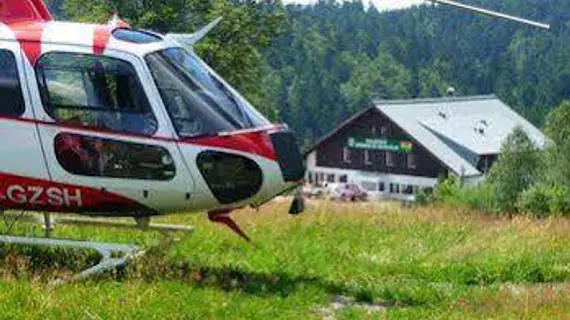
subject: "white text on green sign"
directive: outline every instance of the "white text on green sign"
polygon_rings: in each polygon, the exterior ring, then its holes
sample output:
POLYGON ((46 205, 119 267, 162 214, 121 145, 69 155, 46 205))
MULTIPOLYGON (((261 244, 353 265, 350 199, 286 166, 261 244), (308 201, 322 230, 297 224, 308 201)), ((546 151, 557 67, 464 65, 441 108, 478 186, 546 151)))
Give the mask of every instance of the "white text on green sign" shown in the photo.
POLYGON ((348 147, 355 149, 373 150, 384 151, 388 151, 404 153, 411 153, 413 144, 409 141, 401 141, 386 139, 365 138, 359 137, 348 137, 348 147))

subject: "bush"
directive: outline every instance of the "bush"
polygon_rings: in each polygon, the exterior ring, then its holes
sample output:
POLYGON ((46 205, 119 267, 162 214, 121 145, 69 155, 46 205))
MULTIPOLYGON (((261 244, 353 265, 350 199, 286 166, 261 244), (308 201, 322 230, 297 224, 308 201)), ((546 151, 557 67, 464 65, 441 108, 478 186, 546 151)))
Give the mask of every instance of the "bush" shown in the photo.
POLYGON ((551 213, 565 215, 570 213, 570 189, 565 186, 555 185, 548 188, 549 202, 549 208, 551 213))
POLYGON ((453 206, 466 207, 471 209, 483 211, 489 213, 493 213, 497 212, 496 198, 489 185, 485 184, 473 187, 464 187, 458 178, 452 177, 440 183, 435 189, 434 198, 435 201, 453 206))
POLYGON ((434 201, 434 197, 433 193, 429 193, 425 188, 420 188, 416 194, 415 197, 415 204, 419 206, 423 206, 433 202, 434 201))
POLYGON ((517 203, 517 207, 520 212, 524 212, 533 213, 539 215, 546 215, 550 213, 549 201, 549 197, 548 193, 544 187, 539 185, 535 185, 530 188, 522 192, 519 196, 517 203))
POLYGON ((460 182, 457 178, 452 176, 440 182, 436 187, 434 191, 434 200, 438 202, 448 202, 452 199, 457 196, 461 189, 460 182))
POLYGON ((535 214, 539 216, 546 216, 551 214, 562 215, 566 215, 570 213, 570 190, 567 186, 555 185, 536 184, 520 194, 517 204, 518 209, 521 211, 535 214))
POLYGON ((517 201, 523 191, 528 189, 535 183, 538 172, 541 167, 541 159, 540 152, 533 142, 522 128, 516 127, 513 131, 506 139, 501 149, 501 154, 497 162, 490 171, 488 177, 487 182, 496 198, 496 202, 498 209, 501 213, 513 213, 517 211, 517 201))

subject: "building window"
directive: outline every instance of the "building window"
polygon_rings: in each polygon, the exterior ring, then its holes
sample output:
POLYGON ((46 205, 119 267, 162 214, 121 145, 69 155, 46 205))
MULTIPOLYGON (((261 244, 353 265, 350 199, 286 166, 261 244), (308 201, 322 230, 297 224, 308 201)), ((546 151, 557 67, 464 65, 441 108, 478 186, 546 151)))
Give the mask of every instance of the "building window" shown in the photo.
POLYGON ((407 158, 407 167, 410 169, 416 169, 416 156, 413 154, 408 154, 406 158, 407 158))
POLYGON ((313 184, 314 180, 313 177, 313 173, 309 171, 308 174, 308 180, 309 184, 313 184))
POLYGON ((386 167, 393 168, 395 164, 394 163, 394 155, 393 153, 388 151, 389 152, 385 152, 385 161, 386 167))
POLYGON ((6 50, 0 50, 0 70, 3 70, 0 73, 0 115, 17 117, 23 114, 25 110, 24 102, 21 89, 18 71, 14 54, 10 51, 6 50))
POLYGON ((47 112, 56 120, 66 124, 89 127, 94 127, 106 130, 145 135, 152 135, 157 129, 157 123, 143 88, 132 65, 125 61, 108 57, 83 54, 54 52, 43 55, 37 64, 36 70, 42 101, 47 112))
POLYGON ((327 182, 332 183, 336 182, 335 181, 335 177, 336 178, 334 174, 328 174, 327 177, 327 182))
POLYGON ((373 182, 363 181, 361 184, 361 185, 364 190, 373 192, 376 191, 377 187, 377 184, 373 182))
POLYGON ((493 164, 496 159, 496 155, 486 155, 480 157, 479 160, 477 167, 478 170, 484 173, 488 173, 493 164))
POLYGON ((378 185, 378 191, 380 192, 384 192, 385 190, 385 184, 384 182, 380 182, 378 185))
POLYGON ((323 173, 315 172, 313 174, 314 184, 318 186, 320 186, 324 181, 324 177, 323 173))
POLYGON ((344 147, 343 150, 343 161, 346 163, 351 163, 351 152, 349 148, 348 147, 344 147))
POLYGON ((380 133, 381 137, 386 137, 388 134, 388 130, 387 126, 382 125, 380 129, 380 133))
POLYGON ((414 187, 411 185, 406 185, 408 186, 403 186, 402 191, 402 193, 408 195, 412 195, 414 192, 414 187))
POLYGON ((346 175, 341 175, 339 179, 339 182, 343 183, 347 183, 348 181, 348 176, 346 175))
POLYGON ((169 153, 164 147, 102 138, 93 136, 87 136, 68 133, 62 133, 56 136, 54 145, 56 157, 60 165, 67 171, 76 175, 99 177, 120 178, 144 180, 155 180, 164 181, 173 179, 175 175, 175 168, 174 161, 169 153))
POLYGON ((389 190, 390 188, 390 193, 397 194, 401 193, 400 192, 400 185, 398 184, 390 183, 389 190))
POLYGON ((377 130, 376 126, 372 126, 371 130, 372 136, 375 136, 377 132, 377 130))
POLYGON ((369 150, 365 150, 364 153, 364 159, 365 165, 371 165, 373 164, 372 160, 372 156, 370 151, 369 150))

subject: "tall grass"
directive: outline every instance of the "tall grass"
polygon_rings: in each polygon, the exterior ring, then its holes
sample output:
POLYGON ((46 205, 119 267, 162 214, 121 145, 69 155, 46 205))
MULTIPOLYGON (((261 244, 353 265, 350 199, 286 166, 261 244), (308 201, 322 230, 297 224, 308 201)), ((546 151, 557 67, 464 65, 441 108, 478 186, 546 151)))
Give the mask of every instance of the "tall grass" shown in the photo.
MULTIPOLYGON (((391 204, 342 204, 317 201, 310 203, 308 212, 299 217, 287 216, 287 203, 272 203, 259 212, 247 210, 236 213, 236 218, 254 240, 253 244, 245 243, 227 230, 208 222, 204 216, 176 216, 163 218, 163 222, 192 224, 198 228, 195 234, 167 251, 154 251, 119 272, 85 282, 55 287, 49 285, 49 278, 68 274, 69 270, 91 262, 89 253, 68 252, 63 260, 60 252, 29 249, 4 248, 0 267, 0 318, 20 319, 71 318, 92 319, 158 318, 174 319, 187 318, 278 319, 323 318, 322 309, 330 306, 338 295, 386 307, 385 311, 372 311, 357 307, 335 310, 334 315, 339 318, 406 318, 410 319, 441 318, 560 318, 570 309, 568 281, 570 277, 570 222, 561 218, 538 220, 520 217, 511 220, 473 214, 465 210, 434 207, 407 209, 391 204)), ((155 233, 64 227, 55 230, 56 236, 118 242, 132 242, 147 246, 157 244, 161 236, 155 233)), ((25 234, 29 225, 18 225, 17 233, 25 234)))

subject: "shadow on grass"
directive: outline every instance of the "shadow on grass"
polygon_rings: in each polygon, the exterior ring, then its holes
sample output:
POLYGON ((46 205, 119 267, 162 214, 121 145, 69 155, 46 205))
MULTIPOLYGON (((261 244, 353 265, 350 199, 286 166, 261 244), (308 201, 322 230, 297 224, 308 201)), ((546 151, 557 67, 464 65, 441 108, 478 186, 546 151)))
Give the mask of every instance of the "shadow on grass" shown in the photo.
MULTIPOLYGON (((277 271, 261 272, 229 264, 223 265, 202 265, 189 261, 178 260, 160 251, 150 252, 121 268, 88 280, 93 281, 104 282, 110 279, 121 282, 142 281, 149 283, 159 283, 165 281, 181 282, 199 288, 210 288, 227 292, 239 292, 264 297, 277 296, 285 298, 300 291, 315 289, 333 297, 346 296, 355 298, 357 302, 378 303, 391 307, 408 306, 418 306, 441 302, 445 297, 437 288, 428 284, 449 284, 453 286, 483 286, 505 283, 538 283, 567 281, 570 277, 568 272, 560 271, 542 263, 524 260, 502 266, 458 264, 444 268, 417 268, 401 270, 395 269, 387 273, 394 276, 405 275, 418 281, 410 284, 383 283, 347 283, 339 280, 323 278, 318 275, 312 276, 277 271)), ((31 279, 35 281, 48 282, 54 279, 68 277, 96 263, 98 258, 95 252, 27 246, 0 246, 0 280, 14 278, 31 279)), ((372 281, 382 281, 380 277, 372 281)))
POLYGON ((283 272, 274 272, 266 273, 247 270, 233 265, 211 266, 198 265, 190 261, 175 261, 171 258, 160 255, 146 255, 117 272, 113 275, 118 281, 141 280, 149 282, 172 281, 180 281, 197 287, 218 289, 228 292, 236 291, 259 296, 268 296, 275 295, 286 297, 303 288, 314 287, 331 295, 344 295, 349 294, 356 297, 372 297, 373 294, 361 293, 342 284, 329 281, 317 276, 294 275, 283 272))
MULTIPOLYGON (((368 290, 356 287, 349 287, 344 284, 327 280, 317 276, 310 276, 294 275, 282 272, 265 273, 245 270, 239 267, 230 265, 218 266, 208 266, 198 265, 190 261, 178 261, 160 253, 151 253, 143 256, 125 266, 90 279, 89 281, 104 282, 110 279, 121 282, 136 281, 144 281, 148 283, 156 283, 166 281, 181 282, 199 288, 211 288, 228 292, 239 292, 264 297, 277 296, 285 298, 301 290, 309 288, 315 288, 332 296, 346 296, 353 297, 357 302, 372 303, 380 301, 387 306, 406 306, 421 304, 397 299, 383 298, 368 290)), ((0 281, 5 278, 28 279, 47 283, 55 279, 69 277, 95 264, 98 260, 96 252, 79 251, 67 249, 48 249, 41 247, 26 246, 8 247, 0 247, 0 281)))
POLYGON ((62 277, 65 278, 70 276, 94 265, 101 259, 96 251, 86 250, 81 251, 58 248, 50 248, 35 246, 9 245, 5 244, 0 246, 0 278, 29 278, 31 277, 47 281, 62 277))

